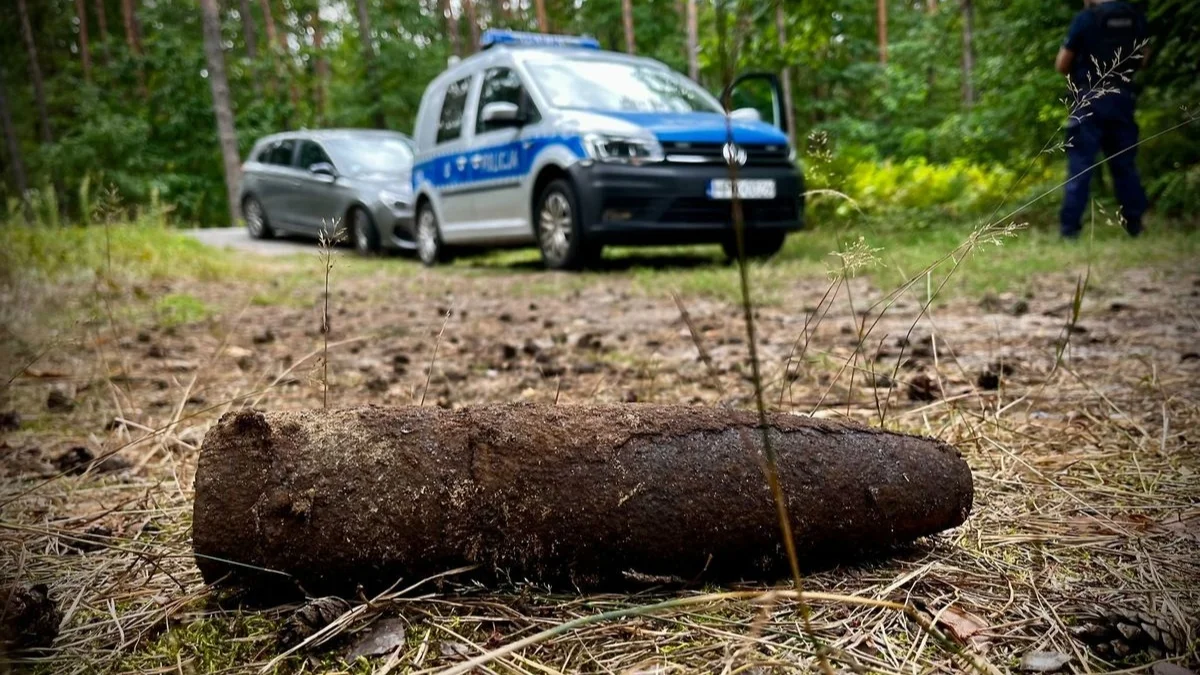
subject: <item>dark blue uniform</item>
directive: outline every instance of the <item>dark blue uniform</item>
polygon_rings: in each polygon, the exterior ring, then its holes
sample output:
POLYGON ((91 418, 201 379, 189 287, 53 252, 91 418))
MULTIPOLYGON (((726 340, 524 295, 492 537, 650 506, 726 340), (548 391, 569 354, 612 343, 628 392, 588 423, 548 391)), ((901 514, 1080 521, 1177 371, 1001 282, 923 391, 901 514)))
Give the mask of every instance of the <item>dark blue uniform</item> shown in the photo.
POLYGON ((1145 19, 1129 2, 1110 0, 1091 7, 1077 14, 1070 27, 1064 47, 1075 53, 1069 75, 1074 99, 1072 116, 1067 125, 1068 178, 1060 218, 1062 235, 1068 237, 1078 236, 1082 219, 1088 208, 1092 167, 1101 151, 1107 159, 1126 229, 1134 236, 1140 233, 1147 201, 1135 163, 1138 128, 1134 118, 1136 95, 1129 78, 1140 65, 1140 60, 1133 57, 1146 35, 1145 19))

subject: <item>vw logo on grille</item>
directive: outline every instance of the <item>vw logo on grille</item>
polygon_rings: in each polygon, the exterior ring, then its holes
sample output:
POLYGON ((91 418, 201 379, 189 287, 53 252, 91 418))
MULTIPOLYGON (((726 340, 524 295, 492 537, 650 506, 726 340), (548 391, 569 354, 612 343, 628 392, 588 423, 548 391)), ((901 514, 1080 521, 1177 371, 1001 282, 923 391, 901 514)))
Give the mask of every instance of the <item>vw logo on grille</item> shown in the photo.
POLYGON ((726 143, 723 147, 722 154, 727 164, 732 165, 735 163, 740 166, 746 164, 747 160, 747 154, 745 150, 733 143, 726 143))

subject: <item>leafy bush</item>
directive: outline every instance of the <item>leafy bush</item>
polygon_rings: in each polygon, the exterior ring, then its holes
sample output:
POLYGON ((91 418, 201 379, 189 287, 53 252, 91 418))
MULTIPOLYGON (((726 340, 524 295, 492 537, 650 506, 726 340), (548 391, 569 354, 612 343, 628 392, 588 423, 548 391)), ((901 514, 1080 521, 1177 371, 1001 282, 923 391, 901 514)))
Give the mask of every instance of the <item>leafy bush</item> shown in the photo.
POLYGON ((871 147, 851 146, 836 153, 811 149, 806 172, 811 206, 818 211, 832 208, 838 216, 849 216, 856 212, 869 213, 891 209, 908 210, 928 210, 952 217, 974 216, 988 212, 1007 202, 1015 208, 1033 190, 1051 180, 1053 168, 1047 164, 1039 164, 1020 182, 1021 170, 1003 165, 975 163, 965 159, 958 159, 945 163, 933 163, 920 156, 899 160, 877 158, 871 147))

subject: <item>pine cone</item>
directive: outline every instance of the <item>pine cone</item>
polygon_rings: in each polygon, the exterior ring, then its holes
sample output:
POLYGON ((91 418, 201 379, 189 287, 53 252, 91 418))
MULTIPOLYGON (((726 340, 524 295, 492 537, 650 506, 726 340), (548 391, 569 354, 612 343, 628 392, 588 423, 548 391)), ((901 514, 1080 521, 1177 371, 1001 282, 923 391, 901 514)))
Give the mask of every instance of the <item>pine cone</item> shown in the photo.
POLYGON ((45 584, 31 585, 12 583, 0 587, 0 663, 5 662, 7 653, 33 649, 44 649, 50 647, 57 636, 62 615, 51 597, 45 584))
POLYGON ((327 626, 351 609, 350 603, 340 598, 331 596, 311 599, 298 609, 287 619, 279 630, 277 636, 280 646, 287 648, 293 647, 327 626))
POLYGON ((1162 616, 1155 616, 1149 613, 1128 608, 1089 612, 1078 616, 1080 624, 1071 630, 1077 638, 1088 645, 1102 658, 1123 659, 1136 654, 1146 653, 1155 658, 1182 653, 1187 647, 1189 642, 1187 629, 1162 616))

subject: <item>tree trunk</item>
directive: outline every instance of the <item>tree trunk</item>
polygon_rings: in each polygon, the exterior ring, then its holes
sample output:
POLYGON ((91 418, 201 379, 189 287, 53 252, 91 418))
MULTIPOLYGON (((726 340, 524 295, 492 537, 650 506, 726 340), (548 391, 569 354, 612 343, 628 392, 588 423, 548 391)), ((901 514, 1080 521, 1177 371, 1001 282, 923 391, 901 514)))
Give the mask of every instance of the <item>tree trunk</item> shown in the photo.
POLYGON ((148 99, 148 90, 143 62, 143 53, 140 36, 140 30, 135 11, 134 0, 122 0, 121 4, 123 21, 127 46, 130 52, 135 58, 137 64, 136 68, 139 92, 143 99, 148 99))
POLYGON ((888 61, 888 38, 887 29, 888 15, 887 0, 877 0, 877 32, 879 60, 882 65, 886 65, 888 61))
POLYGON ((538 29, 541 33, 548 33, 550 32, 548 19, 545 4, 545 0, 535 0, 536 17, 537 21, 538 29))
POLYGON ((324 25, 319 14, 319 9, 314 9, 310 16, 313 33, 314 65, 315 79, 314 94, 317 126, 325 126, 327 117, 327 90, 330 74, 328 61, 324 51, 324 25))
POLYGON ((460 57, 463 56, 458 23, 453 13, 453 9, 448 0, 439 0, 439 5, 444 21, 444 29, 448 40, 451 46, 452 55, 460 57))
POLYGON ((697 0, 686 0, 686 46, 689 77, 695 81, 699 82, 698 43, 698 15, 697 0))
MULTIPOLYGON (((936 82, 936 74, 934 61, 931 59, 927 66, 927 84, 926 101, 932 100, 933 95, 936 82)), ((930 22, 934 21, 934 16, 937 11, 938 0, 927 0, 926 5, 926 13, 930 22)))
POLYGON ((122 0, 122 15, 127 44, 131 52, 139 58, 143 56, 143 52, 140 34, 140 27, 136 15, 135 0, 122 0))
POLYGON ((88 33, 88 21, 85 0, 75 0, 75 6, 76 12, 79 22, 79 44, 82 69, 85 82, 91 83, 91 60, 90 45, 88 33))
POLYGON ((465 11, 471 42, 467 51, 473 53, 479 50, 480 36, 479 23, 477 18, 475 5, 472 0, 461 0, 465 11))
POLYGON ((621 4, 622 8, 622 18, 624 30, 625 51, 630 54, 636 53, 636 48, 632 4, 632 0, 622 0, 621 4))
POLYGON ((223 160, 229 212, 229 224, 236 224, 239 217, 237 197, 240 174, 240 164, 235 126, 222 48, 219 11, 216 0, 199 0, 203 18, 203 29, 204 47, 218 135, 223 160))
POLYGON ((368 85, 375 99, 373 106, 373 120, 376 128, 382 129, 386 128, 386 122, 382 111, 378 105, 379 84, 377 79, 376 56, 372 35, 369 15, 366 0, 356 0, 357 17, 360 39, 362 46, 368 85))
POLYGON ((0 68, 0 125, 3 129, 4 138, 15 187, 22 202, 26 201, 26 194, 28 190, 28 182, 18 137, 13 123, 4 80, 5 72, 0 68))
POLYGON ((27 53, 29 73, 34 92, 35 104, 38 112, 40 136, 43 143, 48 144, 53 143, 53 135, 51 129, 42 73, 40 67, 36 45, 27 7, 26 0, 17 0, 17 7, 24 41, 27 53))
POLYGON ((273 50, 277 39, 277 30, 272 9, 270 4, 270 0, 260 0, 260 5, 264 18, 264 27, 266 34, 267 47, 268 51, 273 50))
POLYGON ((263 14, 265 37, 265 50, 272 65, 275 79, 270 81, 269 88, 272 92, 276 92, 280 82, 286 80, 286 75, 281 57, 277 52, 276 47, 278 40, 278 32, 270 2, 270 0, 260 0, 260 8, 263 14))
MULTIPOLYGON (((300 108, 301 97, 299 87, 295 73, 296 69, 294 60, 291 58, 286 29, 275 32, 278 43, 278 48, 282 66, 282 71, 288 84, 289 98, 294 112, 298 112, 300 108)), ((286 17, 286 4, 284 10, 286 17)))
POLYGON ((975 105, 976 95, 973 81, 975 56, 973 46, 974 14, 973 0, 961 0, 963 40, 962 65, 963 75, 963 101, 966 108, 970 109, 975 105))
POLYGON ((511 5, 504 0, 490 0, 492 11, 492 24, 497 25, 502 24, 506 27, 510 24, 513 17, 513 11, 511 5))
MULTIPOLYGON (((789 142, 794 150, 796 147, 795 113, 793 105, 792 78, 792 71, 790 67, 785 65, 781 73, 783 100, 782 106, 785 113, 789 142)), ((781 54, 785 52, 787 47, 786 16, 783 0, 776 0, 776 25, 778 42, 781 54)), ((786 56, 783 63, 787 63, 786 56)))
POLYGON ((251 77, 251 84, 256 96, 261 95, 262 91, 257 60, 257 29, 251 11, 251 0, 240 0, 239 13, 241 20, 245 45, 248 61, 249 70, 251 77))
POLYGON ((105 65, 109 64, 110 57, 109 48, 109 35, 107 23, 107 17, 105 4, 105 0, 94 0, 94 7, 97 19, 97 25, 102 46, 102 53, 105 65))
POLYGON ((253 17, 251 13, 251 5, 250 0, 240 0, 240 5, 239 12, 240 13, 247 56, 251 62, 257 61, 257 32, 253 17))
MULTIPOLYGON (((458 409, 365 407, 342 410, 242 411, 225 415, 204 439, 195 479, 193 545, 204 580, 243 583, 265 594, 274 580, 294 592, 353 592, 358 583, 371 592, 400 578, 419 579, 465 565, 478 566, 470 576, 487 580, 506 576, 572 589, 636 585, 639 577, 668 577, 693 582, 755 580, 771 583, 787 574, 777 510, 763 470, 763 435, 753 412, 691 406, 628 405, 586 406, 507 404, 458 409)), ((767 426, 798 552, 805 566, 822 565, 877 552, 962 524, 971 510, 973 489, 970 467, 952 447, 933 439, 788 414, 770 414, 767 426)))

